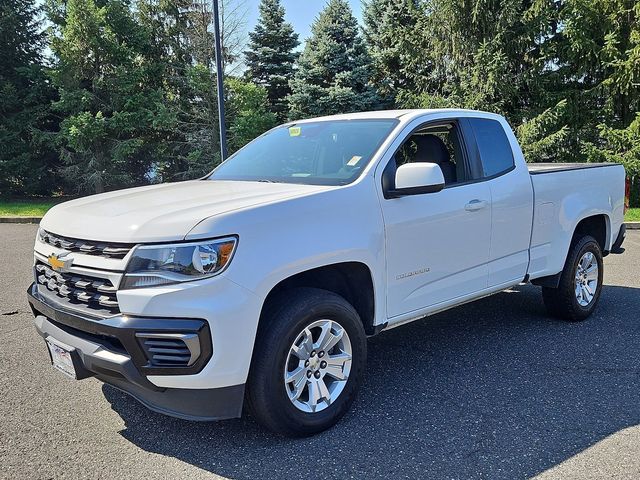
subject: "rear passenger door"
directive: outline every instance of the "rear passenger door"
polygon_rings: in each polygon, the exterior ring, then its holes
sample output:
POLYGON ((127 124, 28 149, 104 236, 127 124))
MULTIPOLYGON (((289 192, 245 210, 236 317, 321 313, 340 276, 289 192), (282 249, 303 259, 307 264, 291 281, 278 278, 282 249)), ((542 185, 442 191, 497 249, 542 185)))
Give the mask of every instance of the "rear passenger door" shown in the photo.
POLYGON ((492 229, 488 268, 488 284, 490 288, 512 285, 523 280, 527 272, 529 260, 529 250, 533 211, 533 192, 530 176, 517 141, 506 121, 487 118, 469 118, 468 122, 475 137, 477 152, 482 168, 482 174, 490 189, 492 209, 491 222, 492 229))

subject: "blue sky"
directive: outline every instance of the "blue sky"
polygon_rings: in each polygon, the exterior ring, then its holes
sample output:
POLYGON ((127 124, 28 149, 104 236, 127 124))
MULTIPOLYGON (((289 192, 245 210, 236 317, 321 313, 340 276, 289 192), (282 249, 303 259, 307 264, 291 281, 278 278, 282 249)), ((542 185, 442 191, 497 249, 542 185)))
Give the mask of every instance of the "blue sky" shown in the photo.
MULTIPOLYGON (((311 24, 326 4, 326 0, 281 0, 286 12, 286 20, 292 24, 295 30, 299 35, 301 43, 310 36, 311 30, 311 24)), ((248 11, 247 26, 247 31, 251 31, 256 24, 259 14, 258 10, 259 0, 246 0, 246 6, 248 11)), ((348 0, 355 16, 361 23, 361 0, 348 0)))

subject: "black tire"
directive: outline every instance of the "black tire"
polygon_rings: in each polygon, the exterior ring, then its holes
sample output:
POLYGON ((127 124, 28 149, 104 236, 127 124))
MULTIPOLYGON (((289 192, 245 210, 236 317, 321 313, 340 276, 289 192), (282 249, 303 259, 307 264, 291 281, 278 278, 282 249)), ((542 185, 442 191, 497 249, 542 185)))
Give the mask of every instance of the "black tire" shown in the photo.
POLYGON ((587 318, 597 306, 601 293, 603 277, 603 259, 602 252, 598 243, 593 237, 586 235, 578 238, 573 241, 557 288, 543 287, 542 292, 545 305, 549 314, 557 318, 572 321, 581 321, 587 318), (597 261, 598 269, 598 282, 594 296, 588 305, 584 306, 580 305, 575 293, 575 277, 578 263, 586 252, 592 252, 597 261))
POLYGON ((366 337, 362 323, 356 310, 342 297, 329 291, 313 288, 299 288, 286 292, 273 300, 266 307, 256 339, 251 367, 247 385, 247 400, 249 409, 259 423, 273 431, 288 436, 308 436, 330 428, 348 411, 359 389, 366 365, 366 337), (336 321, 348 333, 352 351, 351 370, 343 390, 337 398, 323 410, 308 414, 298 409, 288 398, 283 380, 285 366, 291 346, 300 332, 315 321, 325 319, 336 321))

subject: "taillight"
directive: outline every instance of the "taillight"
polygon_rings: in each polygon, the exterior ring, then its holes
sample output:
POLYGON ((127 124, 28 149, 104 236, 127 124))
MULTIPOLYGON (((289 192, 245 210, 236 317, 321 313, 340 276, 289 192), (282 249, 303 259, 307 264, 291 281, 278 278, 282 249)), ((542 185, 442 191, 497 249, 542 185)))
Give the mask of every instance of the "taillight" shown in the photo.
POLYGON ((631 182, 631 178, 627 176, 625 180, 625 189, 624 210, 625 215, 626 213, 629 208, 630 202, 631 182))

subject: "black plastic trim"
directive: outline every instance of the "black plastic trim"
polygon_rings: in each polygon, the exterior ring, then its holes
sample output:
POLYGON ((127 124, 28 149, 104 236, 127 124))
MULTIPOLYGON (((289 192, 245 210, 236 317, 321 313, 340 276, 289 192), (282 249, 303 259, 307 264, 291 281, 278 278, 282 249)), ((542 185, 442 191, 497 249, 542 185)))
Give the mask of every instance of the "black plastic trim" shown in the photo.
POLYGON ((533 285, 546 287, 553 288, 558 288, 562 272, 556 273, 558 274, 537 278, 530 281, 533 285))
POLYGON ((440 191, 444 188, 444 184, 439 184, 437 185, 421 186, 415 187, 396 189, 387 190, 385 193, 385 198, 397 198, 405 196, 426 194, 431 193, 435 193, 440 191))
MULTIPOLYGON (((42 297, 38 292, 36 284, 32 284, 28 290, 28 300, 35 315, 40 314, 50 319, 62 329, 66 327, 77 330, 85 334, 91 335, 112 337, 118 340, 131 358, 135 366, 142 375, 187 375, 199 373, 210 359, 212 354, 212 342, 208 322, 202 319, 168 318, 142 317, 136 316, 118 315, 105 318, 82 315, 77 312, 72 312, 46 298, 42 297), (201 355, 191 366, 157 367, 151 366, 135 335, 138 332, 163 332, 196 333, 200 341, 201 355)), ((100 343, 99 338, 95 338, 96 343, 100 343)))
POLYGON ((616 254, 622 254, 625 250, 622 245, 626 237, 626 225, 622 224, 619 231, 618 235, 609 253, 616 254))
POLYGON ((158 413, 190 421, 214 421, 241 417, 244 398, 245 384, 209 389, 180 389, 168 388, 160 392, 149 391, 116 379, 96 376, 101 380, 131 396, 147 408, 158 413))
POLYGON ((241 417, 245 385, 241 384, 209 389, 184 389, 159 387, 151 383, 134 365, 130 357, 122 354, 116 357, 105 356, 103 346, 88 339, 73 335, 43 315, 37 315, 35 319, 36 330, 42 337, 66 348, 71 352, 77 379, 86 378, 92 376, 130 395, 148 408, 159 413, 188 420, 207 421, 241 417))

